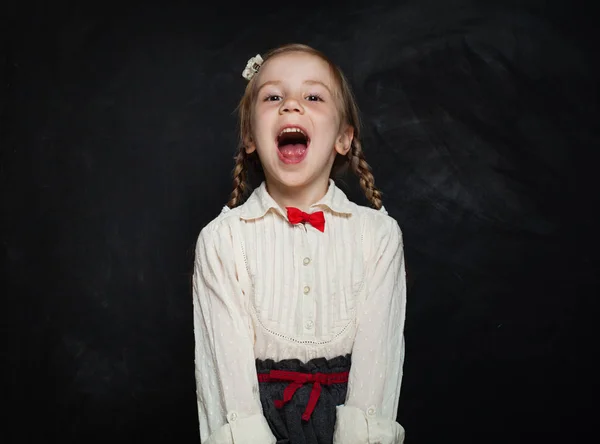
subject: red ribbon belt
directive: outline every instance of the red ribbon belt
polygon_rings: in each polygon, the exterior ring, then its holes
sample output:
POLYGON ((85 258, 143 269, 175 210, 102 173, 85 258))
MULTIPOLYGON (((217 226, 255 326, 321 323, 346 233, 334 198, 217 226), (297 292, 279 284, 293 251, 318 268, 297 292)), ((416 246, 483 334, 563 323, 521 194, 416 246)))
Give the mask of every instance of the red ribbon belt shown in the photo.
POLYGON ((340 383, 344 383, 348 381, 349 372, 331 373, 305 373, 290 371, 272 370, 268 373, 258 373, 258 382, 281 382, 290 381, 290 383, 285 389, 283 395, 283 400, 274 400, 275 408, 282 408, 285 404, 291 400, 295 392, 303 385, 309 383, 313 383, 313 387, 311 391, 308 403, 302 417, 305 422, 309 420, 319 398, 321 391, 321 385, 327 385, 340 383))

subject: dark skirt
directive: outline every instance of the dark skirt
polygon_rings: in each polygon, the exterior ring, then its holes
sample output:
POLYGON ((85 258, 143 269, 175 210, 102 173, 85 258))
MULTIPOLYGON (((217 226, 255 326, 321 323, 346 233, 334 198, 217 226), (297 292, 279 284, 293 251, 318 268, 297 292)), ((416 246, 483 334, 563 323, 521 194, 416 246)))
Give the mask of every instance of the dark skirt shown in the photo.
MULTIPOLYGON (((274 401, 283 399, 283 392, 290 382, 259 382, 260 398, 264 414, 271 429, 277 440, 277 444, 332 444, 336 416, 336 406, 341 405, 345 402, 347 389, 347 382, 328 384, 321 385, 321 392, 315 407, 308 421, 302 420, 314 383, 307 383, 298 388, 291 400, 278 409, 274 401)), ((272 370, 280 370, 307 373, 338 373, 350 371, 351 354, 327 360, 323 358, 317 358, 304 363, 297 359, 285 360, 277 362, 270 360, 256 360, 256 367, 259 374, 268 373, 272 370)))

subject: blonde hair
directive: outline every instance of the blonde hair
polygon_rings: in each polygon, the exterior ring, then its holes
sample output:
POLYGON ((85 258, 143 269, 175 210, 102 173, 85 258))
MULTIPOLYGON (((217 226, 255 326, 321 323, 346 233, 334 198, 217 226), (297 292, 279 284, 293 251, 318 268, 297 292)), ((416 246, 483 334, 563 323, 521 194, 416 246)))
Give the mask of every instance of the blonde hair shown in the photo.
MULTIPOLYGON (((280 55, 293 52, 301 52, 317 56, 326 62, 329 66, 338 89, 336 94, 341 120, 354 128, 354 135, 349 152, 346 156, 337 155, 332 169, 332 176, 349 167, 357 176, 367 199, 376 210, 382 207, 381 192, 376 188, 370 166, 366 161, 360 140, 360 124, 358 107, 349 83, 339 67, 321 52, 309 46, 301 44, 287 44, 271 50, 263 56, 263 65, 271 58, 280 55)), ((250 140, 253 105, 256 99, 257 90, 256 75, 248 82, 243 96, 238 106, 239 126, 239 144, 238 151, 235 157, 235 166, 233 170, 233 190, 227 206, 233 208, 243 203, 246 192, 249 188, 247 181, 249 171, 251 170, 264 177, 256 152, 247 155, 245 148, 245 141, 250 140)))

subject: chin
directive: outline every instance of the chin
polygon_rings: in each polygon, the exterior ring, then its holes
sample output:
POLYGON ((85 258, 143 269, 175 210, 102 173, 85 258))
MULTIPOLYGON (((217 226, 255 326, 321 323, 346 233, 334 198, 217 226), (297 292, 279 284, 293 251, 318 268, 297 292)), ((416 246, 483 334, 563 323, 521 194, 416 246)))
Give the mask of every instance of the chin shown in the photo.
POLYGON ((275 176, 275 180, 285 187, 296 188, 306 186, 311 183, 310 179, 307 175, 303 174, 293 173, 282 173, 284 174, 279 174, 275 176))

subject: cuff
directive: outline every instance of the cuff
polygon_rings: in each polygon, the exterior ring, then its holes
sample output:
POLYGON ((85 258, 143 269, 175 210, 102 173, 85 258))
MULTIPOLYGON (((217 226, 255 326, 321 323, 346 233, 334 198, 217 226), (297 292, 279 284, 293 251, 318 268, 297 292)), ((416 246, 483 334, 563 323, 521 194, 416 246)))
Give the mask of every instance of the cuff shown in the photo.
POLYGON ((404 442, 405 432, 403 427, 395 421, 375 415, 374 408, 369 408, 367 413, 355 407, 343 405, 336 408, 336 419, 333 443, 336 444, 401 444, 404 442))
POLYGON ((258 414, 242 418, 235 412, 230 412, 227 416, 227 423, 217 430, 206 440, 202 441, 202 444, 276 444, 276 437, 273 435, 264 415, 258 414))

